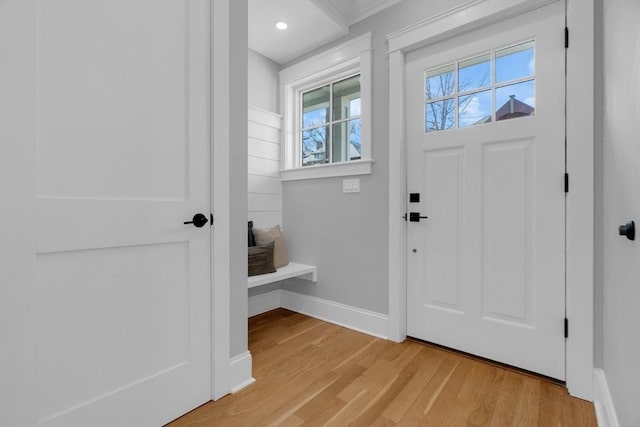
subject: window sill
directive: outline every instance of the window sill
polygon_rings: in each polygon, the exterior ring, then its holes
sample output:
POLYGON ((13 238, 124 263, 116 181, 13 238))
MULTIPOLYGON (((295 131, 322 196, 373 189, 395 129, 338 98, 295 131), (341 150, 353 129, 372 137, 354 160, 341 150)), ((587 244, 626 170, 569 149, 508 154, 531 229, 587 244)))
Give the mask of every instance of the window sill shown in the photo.
POLYGON ((357 161, 344 162, 332 164, 311 166, 301 168, 280 170, 280 175, 281 181, 290 181, 312 179, 347 176, 371 174, 371 167, 374 160, 355 160, 357 161))

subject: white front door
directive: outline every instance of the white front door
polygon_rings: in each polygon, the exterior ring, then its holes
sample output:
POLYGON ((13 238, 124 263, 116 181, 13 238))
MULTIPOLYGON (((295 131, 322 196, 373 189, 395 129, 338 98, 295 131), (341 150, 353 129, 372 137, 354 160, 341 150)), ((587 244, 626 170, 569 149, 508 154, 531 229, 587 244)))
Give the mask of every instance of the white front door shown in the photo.
POLYGON ((420 49, 406 56, 406 129, 408 152, 408 193, 419 193, 419 201, 409 202, 407 210, 425 217, 416 222, 407 222, 408 250, 407 329, 408 335, 564 380, 564 173, 565 169, 564 128, 564 9, 562 1, 550 6, 420 49))
POLYGON ((10 51, 18 61, 24 55, 32 56, 34 74, 14 83, 36 89, 23 95, 34 95, 35 151, 34 156, 36 221, 31 230, 36 236, 33 320, 35 360, 33 384, 34 398, 29 408, 30 426, 159 426, 211 399, 211 367, 210 228, 182 224, 199 212, 210 217, 210 114, 209 99, 210 16, 208 1, 26 1, 0 5, 0 12, 13 15, 17 28, 32 28, 33 44, 18 42, 10 51))

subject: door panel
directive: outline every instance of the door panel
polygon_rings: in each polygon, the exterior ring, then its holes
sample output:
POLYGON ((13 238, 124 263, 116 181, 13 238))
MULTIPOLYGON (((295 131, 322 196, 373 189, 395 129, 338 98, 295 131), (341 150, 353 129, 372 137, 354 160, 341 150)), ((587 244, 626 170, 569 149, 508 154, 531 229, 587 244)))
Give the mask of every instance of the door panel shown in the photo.
POLYGON ((187 363, 189 354, 187 331, 189 289, 185 274, 188 269, 188 242, 172 243, 50 253, 38 255, 38 354, 45 356, 39 359, 38 372, 40 417, 45 419, 65 410, 108 395, 187 363))
POLYGON ((463 252, 461 234, 463 229, 462 214, 465 208, 462 193, 464 178, 464 149, 459 147, 445 150, 427 151, 424 155, 424 164, 425 178, 423 184, 426 191, 425 207, 437 221, 437 227, 433 227, 432 233, 428 236, 424 236, 424 254, 425 261, 423 269, 424 278, 422 282, 425 287, 423 294, 423 302, 437 307, 458 310, 463 310, 461 303, 461 287, 460 266, 463 261, 463 252))
POLYGON ((36 402, 38 426, 159 426, 211 399, 210 228, 182 224, 199 211, 208 216, 210 210, 209 83, 210 18, 208 1, 116 1, 38 1, 35 8, 37 32, 37 140, 36 144, 37 188, 37 282, 35 286, 37 342, 36 402))
POLYGON ((489 319, 495 318, 530 323, 531 319, 531 303, 532 249, 534 230, 531 221, 531 214, 535 200, 532 188, 533 145, 528 141, 506 141, 483 146, 484 193, 483 260, 484 281, 483 302, 483 315, 489 319))
POLYGON ((408 204, 408 211, 418 211, 429 219, 407 223, 408 262, 407 315, 408 335, 458 349, 560 379, 564 378, 564 127, 564 10, 562 1, 523 15, 434 44, 407 54, 405 73, 408 192, 421 194, 420 202, 408 204))
POLYGON ((134 1, 72 1, 68 2, 52 1, 38 4, 38 178, 38 192, 39 196, 100 197, 143 199, 185 199, 187 176, 186 166, 189 117, 188 92, 189 82, 189 8, 187 3, 179 1, 138 2, 134 1))

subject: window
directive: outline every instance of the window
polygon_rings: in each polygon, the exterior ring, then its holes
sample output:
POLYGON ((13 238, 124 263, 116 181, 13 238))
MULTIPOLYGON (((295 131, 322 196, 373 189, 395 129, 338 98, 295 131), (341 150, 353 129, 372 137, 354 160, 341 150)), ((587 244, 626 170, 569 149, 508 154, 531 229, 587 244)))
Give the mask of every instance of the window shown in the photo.
POLYGON ((534 41, 533 40, 496 50, 432 69, 425 72, 425 132, 438 131, 471 126, 522 117, 535 115, 535 62, 534 41))
POLYGON ((343 162, 361 159, 361 119, 360 74, 302 93, 301 108, 301 128, 298 132, 298 137, 301 144, 302 167, 320 164, 343 162))
POLYGON ((371 173, 371 140, 370 135, 371 105, 370 101, 371 61, 371 34, 368 33, 299 63, 281 71, 281 92, 284 135, 282 181, 291 180, 367 174, 371 173))

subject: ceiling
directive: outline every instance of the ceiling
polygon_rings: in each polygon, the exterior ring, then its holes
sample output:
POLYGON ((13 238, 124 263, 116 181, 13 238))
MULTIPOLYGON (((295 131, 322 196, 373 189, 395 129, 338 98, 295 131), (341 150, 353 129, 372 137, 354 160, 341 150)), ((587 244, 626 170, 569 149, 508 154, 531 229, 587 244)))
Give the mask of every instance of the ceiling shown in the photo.
POLYGON ((248 35, 250 48, 280 64, 286 63, 307 52, 341 37, 347 34, 349 26, 397 3, 402 0, 248 0, 249 5, 248 18, 248 35), (288 29, 283 31, 276 29, 275 24, 278 20, 288 23, 288 29))

